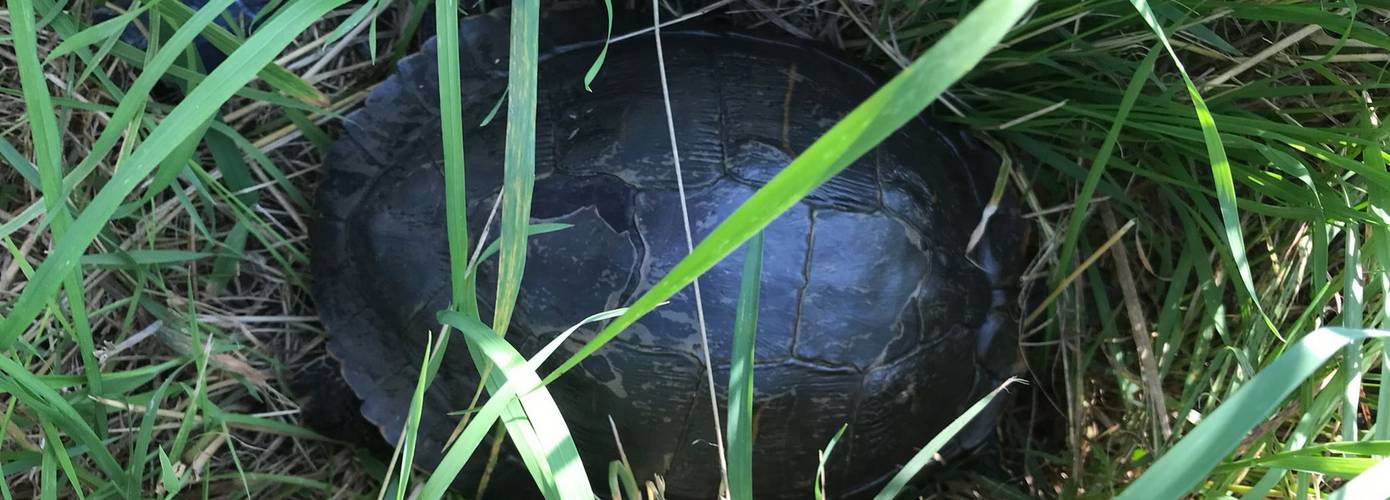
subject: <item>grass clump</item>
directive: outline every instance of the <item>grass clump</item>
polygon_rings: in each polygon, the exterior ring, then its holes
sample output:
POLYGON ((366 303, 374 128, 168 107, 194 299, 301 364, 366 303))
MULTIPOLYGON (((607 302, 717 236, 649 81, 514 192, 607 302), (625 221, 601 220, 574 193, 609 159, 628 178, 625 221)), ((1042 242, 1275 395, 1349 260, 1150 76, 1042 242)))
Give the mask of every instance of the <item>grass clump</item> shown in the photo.
MULTIPOLYGON (((765 222, 937 96, 935 113, 980 131, 999 145, 1035 229, 1036 257, 1024 281, 1022 352, 1030 385, 1011 388, 1015 404, 1002 421, 998 475, 951 467, 913 493, 974 491, 992 497, 1079 497, 1338 493, 1348 498, 1385 497, 1383 458, 1390 453, 1385 323, 1390 316, 1390 189, 1382 106, 1390 88, 1390 4, 1383 2, 1195 2, 1119 0, 864 3, 736 0, 708 13, 830 42, 903 75, 829 134, 848 139, 822 162, 799 160, 726 224, 728 238, 710 239, 658 289, 673 293, 758 231, 765 222), (968 21, 976 8, 995 13, 995 24, 968 21)), ((10 0, 0 50, 0 132, 0 242, 7 248, 0 263, 0 496, 339 496, 442 491, 452 476, 409 475, 300 426, 289 382, 321 353, 322 335, 306 297, 308 197, 339 114, 358 103, 394 59, 416 47, 425 14, 434 10, 441 31, 452 32, 454 3, 289 0, 250 34, 209 27, 229 0, 192 12, 165 0, 101 25, 87 6, 40 0, 10 0), (208 73, 190 60, 187 48, 200 31, 231 56, 208 73), (135 23, 151 42, 147 51, 116 41, 121 23, 135 23)), ((510 414, 508 430, 539 446, 532 470, 547 492, 581 495, 590 485, 542 452, 565 447, 568 432, 523 419, 553 419, 544 392, 517 391, 566 370, 539 374, 470 312, 467 235, 451 227, 456 307, 443 315, 454 340, 477 346, 479 370, 497 369, 491 404, 481 406, 455 446, 467 457, 495 418, 510 414)), ((502 209, 501 262, 515 269, 500 295, 513 296, 524 259, 531 160, 527 151, 527 66, 514 63, 509 111, 508 186, 502 209)), ((663 299, 657 293, 611 315, 606 340, 663 299)), ((730 408, 730 467, 746 462, 747 438, 730 408)), ((650 478, 627 478, 616 461, 612 481, 630 493, 650 478)), ((732 492, 741 497, 757 479, 731 469, 732 492)), ((535 53, 533 33, 522 30, 512 44, 516 54, 535 53)), ((458 49, 448 36, 438 47, 443 67, 458 49)), ((707 6, 672 3, 663 18, 707 6)), ((523 16, 545 6, 516 2, 523 16)), ((460 175, 448 191, 463 193, 460 175)))

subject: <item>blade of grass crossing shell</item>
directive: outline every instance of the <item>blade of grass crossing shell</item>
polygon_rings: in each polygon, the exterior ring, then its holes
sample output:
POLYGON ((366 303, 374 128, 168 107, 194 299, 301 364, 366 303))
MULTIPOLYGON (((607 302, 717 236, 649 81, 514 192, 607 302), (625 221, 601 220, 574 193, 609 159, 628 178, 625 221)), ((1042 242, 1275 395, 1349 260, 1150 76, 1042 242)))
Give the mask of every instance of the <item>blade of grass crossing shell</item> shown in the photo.
MULTIPOLYGON (((457 329, 468 339, 470 349, 484 354, 495 368, 493 376, 503 382, 493 394, 490 404, 498 400, 519 402, 525 411, 520 424, 534 428, 534 437, 541 448, 534 450, 519 449, 520 453, 539 452, 538 459, 548 464, 553 475, 553 489, 560 499, 589 499, 594 495, 571 435, 561 413, 533 368, 510 344, 480 322, 457 312, 446 311, 439 314, 440 321, 457 329), (514 397, 503 393, 502 389, 512 380, 518 380, 521 385, 536 389, 519 392, 514 397)), ((430 484, 436 480, 432 476, 430 484)))
POLYGON ((961 430, 989 405, 998 395, 1012 383, 1022 381, 1011 377, 976 402, 944 428, 913 456, 876 496, 874 500, 891 500, 897 497, 907 485, 910 480, 924 467, 929 464, 935 455, 961 430))
POLYGON ((1033 5, 1034 0, 990 0, 981 4, 945 36, 910 65, 852 111, 755 193, 720 224, 664 277, 630 306, 629 312, 612 323, 547 377, 547 382, 560 376, 720 261, 811 191, 832 177, 923 110, 953 83, 977 64, 1033 5))
POLYGON ((760 283, 763 255, 763 232, 758 232, 747 244, 744 257, 739 296, 733 332, 734 336, 728 385, 727 414, 729 495, 732 500, 752 500, 753 469, 752 456, 754 435, 752 431, 754 384, 755 340, 759 305, 760 283))
POLYGON ((1278 330, 1263 308, 1254 286, 1254 280, 1248 261, 1242 227, 1236 207, 1236 194, 1229 161, 1213 116, 1149 6, 1146 0, 1129 0, 1164 46, 1180 75, 1192 100, 1206 145, 1209 157, 1224 229, 1224 234, 1228 248, 1235 263, 1246 294, 1261 316, 1268 330, 1278 335, 1278 330))
POLYGON ((508 87, 509 92, 505 153, 505 170, 500 230, 501 249, 499 257, 494 313, 492 327, 498 334, 505 335, 519 290, 526 259, 527 235, 534 178, 534 167, 536 127, 539 8, 537 0, 518 0, 512 3, 508 87))
MULTIPOLYGON (((33 5, 29 0, 9 2, 14 43, 24 100, 34 146, 35 166, 39 174, 45 207, 51 218, 51 231, 54 239, 60 239, 73 219, 66 208, 66 200, 62 187, 62 137, 59 133, 54 109, 37 51, 37 35, 35 31, 33 5)), ((101 371, 94 355, 94 345, 86 308, 81 268, 74 268, 63 279, 74 326, 71 333, 76 342, 88 382, 88 391, 92 394, 103 394, 101 371)), ((99 437, 105 437, 107 428, 105 406, 92 405, 90 418, 99 437)))
POLYGON ((1231 452, 1254 426, 1263 421, 1281 405, 1286 397, 1348 343, 1368 338, 1390 338, 1390 331, 1326 327, 1314 331, 1305 336, 1238 389, 1152 465, 1117 498, 1123 499, 1159 499, 1178 498, 1186 494, 1203 481, 1213 468, 1231 452))
POLYGON ((447 226, 451 276, 451 302, 457 310, 457 303, 471 292, 466 285, 466 267, 469 259, 463 135, 462 122, 460 67, 457 8, 457 0, 437 0, 436 5, 437 50, 441 127, 443 151, 447 226))
POLYGON ((848 424, 843 424, 840 429, 836 432, 828 442, 825 448, 819 452, 818 464, 813 489, 813 497, 817 500, 822 500, 825 498, 826 466, 834 449, 848 427, 848 424))
POLYGON ((38 316, 44 305, 55 293, 63 280, 76 266, 78 259, 129 193, 167 156, 203 122, 215 114, 218 106, 229 98, 310 25, 347 0, 299 0, 289 4, 237 50, 170 112, 101 189, 65 234, 54 243, 53 248, 13 304, 10 315, 0 327, 0 349, 5 349, 38 316))
POLYGON ((47 64, 55 59, 74 52, 78 48, 88 47, 116 37, 124 31, 129 23, 151 6, 150 4, 144 4, 131 9, 117 16, 89 27, 71 36, 65 36, 61 42, 49 52, 44 61, 47 64))
POLYGON ((604 44, 602 48, 584 77, 583 83, 586 90, 591 92, 590 84, 595 79, 605 60, 608 50, 611 37, 613 12, 613 9, 611 0, 604 0, 606 16, 606 28, 604 44))
MULTIPOLYGON (((916 61, 848 115, 741 206, 649 292, 640 298, 623 314, 546 378, 547 383, 574 366, 645 314, 651 311, 758 232, 775 218, 819 185, 919 113, 948 87, 982 59, 1035 3, 1031 0, 986 0, 916 61)), ((449 450, 424 489, 433 498, 441 495, 503 411, 505 399, 531 387, 512 380, 493 393, 489 401, 480 408, 449 450)))

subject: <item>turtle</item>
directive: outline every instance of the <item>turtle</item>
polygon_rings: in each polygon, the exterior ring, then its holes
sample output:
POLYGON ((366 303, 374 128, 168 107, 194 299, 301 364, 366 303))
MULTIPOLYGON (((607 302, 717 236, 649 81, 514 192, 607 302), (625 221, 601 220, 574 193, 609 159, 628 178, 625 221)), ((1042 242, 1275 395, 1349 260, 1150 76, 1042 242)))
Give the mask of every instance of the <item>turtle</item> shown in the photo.
MULTIPOLYGON (((843 424, 845 430, 825 468, 829 491, 837 498, 853 498, 876 492, 914 453, 965 409, 1018 370, 1015 294, 1026 235, 1012 192, 1004 196, 972 249, 971 239, 993 194, 1001 163, 999 152, 972 134, 923 113, 767 225, 755 346, 754 498, 808 498, 815 480, 819 452, 843 424)), ((506 339, 528 358, 564 329, 595 313, 624 306, 649 289, 687 253, 680 201, 683 192, 696 242, 886 80, 883 73, 832 48, 788 36, 706 22, 668 27, 660 32, 681 174, 674 167, 653 39, 649 34, 613 42, 590 91, 581 79, 605 44, 603 19, 547 12, 541 18, 532 222, 564 224, 563 230, 530 236, 521 288, 506 339)), ((399 440, 425 347, 451 301, 435 40, 406 58, 343 123, 343 130, 326 155, 311 232, 313 295, 327 333, 327 347, 366 417, 391 444, 399 440)), ((744 250, 737 251, 700 277, 711 367, 704 364, 693 292, 688 287, 549 386, 595 485, 606 484, 607 465, 623 451, 639 480, 661 476, 667 499, 715 498, 721 485, 706 369, 711 369, 722 416, 744 250)), ((510 23, 507 12, 499 10, 463 17, 459 24, 469 246, 476 249, 501 188, 506 127, 505 107, 510 23)), ((424 401, 415 461, 432 468, 480 380, 463 342, 451 342, 424 401)), ((507 442, 487 478, 494 498, 520 498, 537 491, 507 442)), ((955 438, 947 455, 968 452, 990 442, 1001 407, 996 403, 955 438)), ((490 318, 498 264, 490 258, 476 272, 482 317, 490 318)), ((542 367, 542 374, 597 334, 586 326, 542 367)), ((480 479, 488 459, 485 444, 464 469, 462 478, 480 479)))

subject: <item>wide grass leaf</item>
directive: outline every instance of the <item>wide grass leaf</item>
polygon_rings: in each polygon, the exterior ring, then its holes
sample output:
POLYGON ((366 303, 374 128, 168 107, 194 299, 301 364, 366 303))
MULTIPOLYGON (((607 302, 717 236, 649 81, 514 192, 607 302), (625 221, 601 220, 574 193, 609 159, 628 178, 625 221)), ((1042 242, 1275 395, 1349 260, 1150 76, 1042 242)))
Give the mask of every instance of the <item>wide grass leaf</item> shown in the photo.
POLYGON ((512 5, 509 60, 507 129, 504 159, 505 167, 500 224, 501 244, 497 273, 497 286, 494 304, 493 329, 505 335, 519 292, 525 264, 532 195, 535 175, 536 110, 537 106, 539 6, 537 0, 517 0, 512 5))

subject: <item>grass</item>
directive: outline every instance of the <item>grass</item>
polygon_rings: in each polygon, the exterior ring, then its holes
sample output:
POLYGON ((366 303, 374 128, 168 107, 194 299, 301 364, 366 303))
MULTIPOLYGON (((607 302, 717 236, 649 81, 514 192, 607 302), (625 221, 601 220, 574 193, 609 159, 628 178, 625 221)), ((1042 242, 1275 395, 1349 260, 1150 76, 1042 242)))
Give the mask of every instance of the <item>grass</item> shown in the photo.
MULTIPOLYGON (((455 306, 444 318, 453 340, 475 345, 480 370, 493 370, 490 402, 477 409, 455 443, 455 462, 469 455, 503 415, 510 433, 531 448, 529 462, 541 488, 581 496, 592 486, 575 467, 567 432, 544 391, 518 390, 560 374, 750 238, 771 218, 933 100, 936 114, 979 131, 1002 146, 1033 226, 1035 258, 1022 283, 1024 379, 1000 425, 1003 480, 950 464, 913 494, 972 490, 996 497, 1077 497, 1211 495, 1385 497, 1390 420, 1384 333, 1390 313, 1390 187, 1381 108, 1390 85, 1390 2, 1046 1, 1002 2, 732 3, 721 14, 743 24, 771 24, 822 38, 900 75, 798 159, 707 239, 648 296, 599 319, 614 319, 593 343, 547 375, 481 324, 470 302, 469 251, 461 225, 450 227, 455 306), (1019 25, 969 21, 975 8, 1002 8, 986 21, 1024 15, 1019 25)), ((207 496, 442 494, 452 475, 410 474, 300 427, 289 381, 321 352, 322 337, 306 289, 308 198, 334 118, 355 104, 395 57, 413 50, 426 2, 343 5, 341 0, 293 0, 250 36, 217 29, 209 38, 233 54, 206 76, 186 62, 185 49, 227 2, 194 13, 160 2, 144 29, 158 41, 149 52, 111 41, 118 29, 50 0, 9 0, 0 20, 0 117, 0 234, 0 374, 0 498, 207 496), (180 103, 159 98, 161 81, 189 92, 180 103)), ((529 227, 528 206, 534 119, 534 40, 523 30, 514 40, 508 108, 508 174, 497 253, 511 280, 499 280, 499 296, 516 296, 527 235, 550 228, 529 227)), ((447 190, 462 194, 462 127, 446 119, 447 190)), ((747 446, 730 408, 730 486, 758 479, 741 474, 747 446)), ((457 64, 457 40, 440 38, 440 65, 457 64)), ((610 480, 632 491, 651 478, 628 479, 615 461, 610 480)), ((514 13, 534 16, 536 2, 516 2, 514 13)), ((437 15, 475 7, 437 2, 437 15)), ((441 96, 457 96, 458 82, 444 79, 441 96)), ((452 17, 438 15, 438 31, 452 33, 452 17)), ((493 324, 507 324, 507 308, 499 307, 493 324)))

